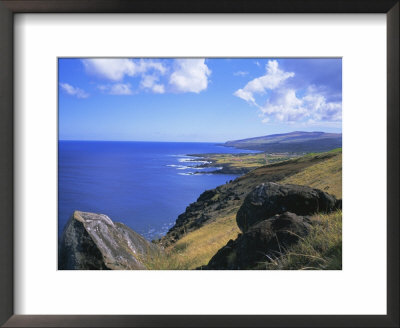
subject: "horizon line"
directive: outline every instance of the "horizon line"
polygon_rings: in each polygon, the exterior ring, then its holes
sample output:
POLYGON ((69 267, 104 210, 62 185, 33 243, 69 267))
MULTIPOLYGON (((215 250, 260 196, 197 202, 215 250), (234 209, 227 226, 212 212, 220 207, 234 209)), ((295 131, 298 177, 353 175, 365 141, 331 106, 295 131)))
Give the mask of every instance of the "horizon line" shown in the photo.
POLYGON ((279 135, 284 134, 288 134, 298 132, 319 133, 334 134, 338 134, 342 135, 342 131, 340 132, 336 132, 314 131, 306 131, 297 130, 289 132, 284 132, 276 133, 265 135, 253 137, 249 137, 234 139, 230 139, 223 141, 187 141, 157 140, 115 140, 93 139, 58 139, 58 141, 77 141, 100 142, 158 142, 162 143, 163 142, 168 143, 166 142, 172 143, 170 142, 179 143, 224 143, 228 142, 241 140, 258 138, 262 137, 279 135))
POLYGON ((78 141, 97 142, 146 142, 175 143, 224 143, 227 141, 170 141, 150 140, 112 140, 92 139, 58 139, 58 141, 78 141))

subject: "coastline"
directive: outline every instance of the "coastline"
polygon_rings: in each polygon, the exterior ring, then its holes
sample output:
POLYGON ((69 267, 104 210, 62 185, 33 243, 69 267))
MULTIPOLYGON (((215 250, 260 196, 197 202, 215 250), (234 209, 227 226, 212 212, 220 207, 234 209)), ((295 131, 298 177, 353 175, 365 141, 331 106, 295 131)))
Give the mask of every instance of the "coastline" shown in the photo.
MULTIPOLYGON (((237 175, 239 176, 247 173, 253 169, 251 168, 245 168, 247 167, 237 168, 233 167, 229 164, 219 163, 216 159, 211 156, 207 154, 189 154, 186 156, 192 156, 194 157, 203 159, 206 163, 195 166, 195 168, 214 168, 216 169, 212 171, 202 172, 200 171, 193 174, 222 174, 237 175), (204 156, 207 155, 209 156, 204 156)), ((244 154, 247 155, 249 154, 244 154)), ((197 160, 192 160, 195 161, 197 160)))
MULTIPOLYGON (((206 190, 178 216, 174 225, 165 236, 152 241, 161 246, 169 256, 163 269, 195 269, 209 263, 210 259, 231 240, 236 240, 241 232, 237 224, 237 214, 247 195, 261 184, 268 182, 283 184, 301 185, 319 189, 333 195, 338 199, 342 198, 341 185, 341 149, 324 153, 310 154, 271 165, 265 165, 215 188, 206 190)), ((333 213, 334 222, 340 222, 341 213, 333 213)), ((192 159, 208 157, 203 154, 191 154, 199 156, 192 159)))
POLYGON ((192 174, 219 174, 236 175, 240 176, 249 172, 259 167, 270 164, 281 162, 298 157, 300 156, 286 153, 275 153, 253 152, 249 149, 249 153, 239 153, 235 154, 227 153, 191 154, 187 154, 184 156, 191 157, 186 162, 204 163, 192 167, 194 168, 200 169, 205 168, 215 168, 215 170, 209 171, 199 171, 192 174))

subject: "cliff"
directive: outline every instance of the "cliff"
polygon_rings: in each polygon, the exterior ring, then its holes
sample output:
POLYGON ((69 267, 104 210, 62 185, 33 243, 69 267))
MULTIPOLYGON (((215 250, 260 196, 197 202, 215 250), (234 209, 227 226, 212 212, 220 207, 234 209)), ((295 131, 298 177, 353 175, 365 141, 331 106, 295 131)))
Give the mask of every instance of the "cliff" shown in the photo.
MULTIPOLYGON (((238 239, 242 235, 248 233, 240 230, 237 220, 237 213, 245 201, 247 195, 272 182, 278 182, 276 196, 271 195, 272 189, 260 194, 266 201, 273 198, 281 203, 278 213, 289 210, 285 207, 290 206, 292 214, 305 217, 310 213, 309 233, 304 238, 288 247, 294 251, 282 255, 270 262, 262 259, 258 268, 263 269, 277 269, 281 270, 310 268, 323 269, 341 269, 341 210, 335 207, 341 208, 342 186, 342 159, 341 148, 327 153, 311 154, 281 162, 259 167, 244 175, 214 189, 206 191, 180 215, 175 225, 159 242, 164 246, 166 257, 155 268, 172 269, 192 269, 201 268, 208 269, 207 265, 214 256, 231 241, 237 250, 243 249, 250 235, 261 236, 271 234, 281 234, 275 228, 289 219, 282 217, 278 218, 278 224, 272 226, 273 231, 268 232, 270 226, 265 223, 253 229, 251 234, 238 239), (304 193, 299 186, 292 188, 292 192, 300 188, 299 198, 278 197, 282 191, 282 196, 286 195, 285 187, 280 187, 287 184, 308 186, 313 189, 320 189, 304 193), (304 198, 308 193, 313 200, 309 209, 291 205, 293 200, 304 198), (332 199, 326 192, 338 199, 334 207, 328 206, 325 200, 332 199), (295 257, 293 253, 305 255, 295 257)), ((264 200, 259 199, 260 208, 250 208, 248 203, 243 209, 245 214, 255 220, 249 223, 253 226, 275 214, 263 210, 264 200), (254 215, 258 213, 262 216, 254 215)), ((227 267, 257 268, 244 263, 230 262, 227 267)), ((213 261, 209 268, 224 267, 220 261, 213 261)), ((234 251, 231 256, 240 255, 240 251, 234 251)))
POLYGON ((149 242, 143 237, 128 227, 121 223, 114 223, 107 215, 75 211, 68 222, 63 232, 59 246, 59 257, 58 261, 60 270, 106 270, 110 269, 119 270, 146 269, 146 261, 151 261, 152 259, 161 255, 162 251, 158 246, 149 242))
MULTIPOLYGON (((309 155, 289 160, 260 167, 226 184, 202 193, 197 200, 186 208, 185 212, 178 216, 175 224, 160 241, 163 246, 167 247, 175 243, 188 233, 194 231, 207 224, 214 222, 220 217, 235 216, 247 195, 260 184, 268 182, 279 182, 302 172, 308 168, 314 167, 318 164, 323 165, 328 161, 333 160, 337 161, 336 167, 341 170, 341 152, 329 152, 319 154, 309 155)), ((328 188, 328 185, 318 185, 319 189, 328 188)), ((313 175, 320 176, 323 172, 320 170, 313 175)), ((294 179, 289 183, 298 184, 294 179)), ((341 192, 341 178, 339 188, 341 192)), ((333 174, 329 172, 329 177, 333 174)))

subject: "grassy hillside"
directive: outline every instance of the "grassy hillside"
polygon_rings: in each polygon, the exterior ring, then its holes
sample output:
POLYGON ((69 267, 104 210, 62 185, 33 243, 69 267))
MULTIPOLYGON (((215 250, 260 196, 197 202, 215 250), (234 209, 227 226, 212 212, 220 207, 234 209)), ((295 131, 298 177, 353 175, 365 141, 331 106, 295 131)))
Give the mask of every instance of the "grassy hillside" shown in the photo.
POLYGON ((285 184, 292 184, 305 185, 322 190, 331 194, 338 198, 342 198, 342 156, 341 152, 335 156, 324 161, 311 166, 306 168, 300 172, 284 179, 279 182, 285 184))
POLYGON ((212 256, 231 239, 235 239, 240 231, 236 223, 235 214, 216 218, 216 220, 200 228, 185 235, 173 245, 165 249, 166 257, 153 260, 147 263, 149 269, 175 270, 194 269, 208 263, 212 256))
POLYGON ((175 224, 166 235, 160 241, 164 246, 168 246, 178 240, 184 235, 214 221, 219 218, 228 215, 235 208, 240 207, 246 195, 258 185, 265 182, 279 182, 284 179, 294 175, 309 167, 340 155, 340 153, 328 152, 329 153, 312 154, 281 162, 263 166, 255 169, 244 175, 228 183, 211 190, 206 191, 199 197, 197 201, 189 205, 184 213, 179 216, 175 224))
MULTIPOLYGON (((340 198, 342 185, 341 176, 341 168, 342 158, 341 149, 326 153, 312 154, 278 163, 264 166, 257 168, 227 184, 220 186, 213 190, 206 192, 179 217, 175 226, 159 241, 165 248, 167 256, 148 264, 149 269, 192 269, 207 264, 214 254, 231 239, 235 239, 239 231, 235 220, 236 214, 246 195, 256 186, 263 182, 270 181, 285 183, 301 184, 322 189, 340 198)), ((303 268, 307 265, 322 268, 338 268, 339 250, 339 244, 341 250, 341 211, 325 216, 316 216, 312 219, 322 222, 313 231, 304 243, 299 243, 298 248, 294 248, 289 257, 268 266, 268 269, 282 269, 303 268), (297 259, 295 254, 303 254, 306 259, 297 259), (314 263, 318 256, 325 259, 314 263), (327 258, 332 255, 332 259, 327 258)))

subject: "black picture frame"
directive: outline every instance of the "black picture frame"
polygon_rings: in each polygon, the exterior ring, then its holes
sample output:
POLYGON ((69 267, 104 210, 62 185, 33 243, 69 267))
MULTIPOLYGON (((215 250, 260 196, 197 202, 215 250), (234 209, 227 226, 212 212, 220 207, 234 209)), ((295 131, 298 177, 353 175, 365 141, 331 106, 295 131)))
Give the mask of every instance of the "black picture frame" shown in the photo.
POLYGON ((399 170, 399 0, 204 0, 200 1, 188 0, 9 0, 0 0, 0 186, 0 324, 6 327, 162 327, 166 326, 183 327, 371 327, 399 327, 399 170), (14 167, 13 156, 13 27, 13 18, 15 13, 385 13, 387 17, 387 315, 299 315, 283 316, 279 315, 229 316, 220 315, 206 316, 168 315, 170 316, 142 315, 95 316, 81 315, 14 315, 14 305, 13 288, 14 284, 13 257, 13 216, 14 210, 13 195, 14 191, 13 184, 14 167))

